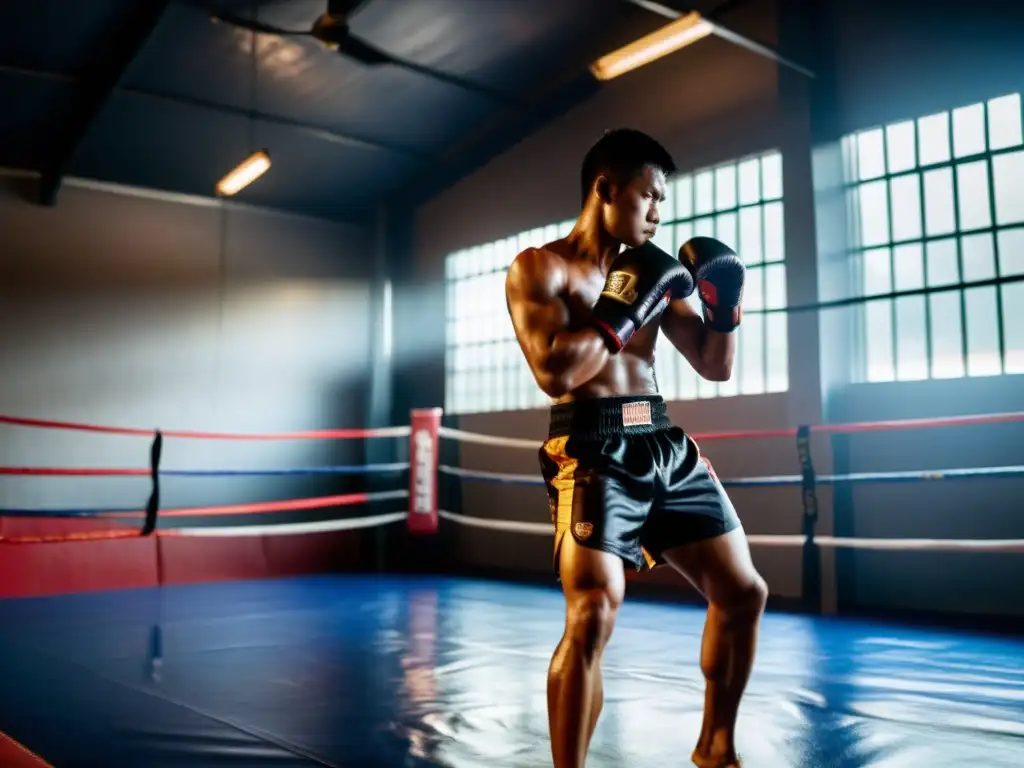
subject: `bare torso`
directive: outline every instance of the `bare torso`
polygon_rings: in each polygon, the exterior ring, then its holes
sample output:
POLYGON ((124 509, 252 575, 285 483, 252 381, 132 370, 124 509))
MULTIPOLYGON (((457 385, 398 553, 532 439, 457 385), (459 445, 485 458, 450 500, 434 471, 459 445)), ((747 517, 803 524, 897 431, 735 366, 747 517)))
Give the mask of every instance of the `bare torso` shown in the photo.
MULTIPOLYGON (((601 371, 587 382, 553 402, 560 403, 576 400, 628 395, 648 395, 657 393, 657 384, 654 373, 655 351, 661 315, 668 303, 664 301, 652 314, 651 319, 641 328, 637 330, 623 349, 617 354, 610 357, 601 371)), ((606 276, 594 262, 574 257, 572 249, 563 239, 545 246, 545 250, 557 257, 566 269, 562 297, 569 311, 569 330, 578 330, 588 325, 592 311, 605 284, 606 276)))

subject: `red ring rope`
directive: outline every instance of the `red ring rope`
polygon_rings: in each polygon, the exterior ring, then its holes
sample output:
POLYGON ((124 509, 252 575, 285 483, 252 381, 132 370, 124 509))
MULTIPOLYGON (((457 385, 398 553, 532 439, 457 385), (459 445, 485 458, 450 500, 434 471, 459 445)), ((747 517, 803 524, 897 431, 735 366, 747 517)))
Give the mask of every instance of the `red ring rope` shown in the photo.
MULTIPOLYGON (((1024 422, 1024 412, 1008 412, 1010 413, 930 418, 887 420, 839 424, 830 424, 814 425, 810 427, 812 432, 826 434, 839 434, 908 429, 1024 422)), ((786 428, 773 430, 749 430, 696 433, 691 436, 696 440, 703 441, 761 437, 796 437, 798 428, 786 428)))
MULTIPOLYGON (((187 430, 169 431, 162 431, 163 436, 184 439, 230 440, 243 441, 247 440, 262 441, 345 439, 370 438, 390 434, 391 428, 375 429, 355 428, 351 429, 332 429, 277 433, 254 433, 250 434, 191 431, 187 430)), ((153 429, 149 430, 53 420, 34 419, 0 415, 0 424, 33 428, 91 432, 118 435, 152 437, 157 430, 153 429)))
POLYGON ((55 468, 33 467, 14 467, 0 466, 0 475, 19 476, 51 476, 74 477, 131 476, 139 476, 150 477, 152 472, 148 469, 110 468, 55 468))
POLYGON ((258 514, 287 511, 318 509, 334 506, 345 506, 362 503, 369 501, 370 493, 358 493, 311 498, 229 505, 160 510, 159 517, 212 516, 244 514, 258 514))
MULTIPOLYGON (((841 424, 824 424, 811 426, 811 431, 828 434, 839 434, 891 430, 1024 422, 1024 412, 931 418, 887 420, 841 424)), ((343 439, 369 438, 394 434, 394 428, 376 429, 335 429, 277 433, 249 434, 188 431, 166 431, 161 433, 166 437, 189 439, 232 440, 245 441, 343 439)), ((60 421, 33 419, 0 415, 0 424, 28 427, 151 437, 157 431, 60 421)), ((702 441, 778 437, 796 437, 796 427, 770 430, 746 430, 697 433, 692 436, 702 441)))

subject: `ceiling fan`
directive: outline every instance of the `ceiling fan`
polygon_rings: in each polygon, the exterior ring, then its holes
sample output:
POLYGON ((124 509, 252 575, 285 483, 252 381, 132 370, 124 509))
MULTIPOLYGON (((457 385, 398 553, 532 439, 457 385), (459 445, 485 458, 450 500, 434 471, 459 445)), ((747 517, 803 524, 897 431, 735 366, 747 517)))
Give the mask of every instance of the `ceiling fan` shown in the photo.
POLYGON ((213 12, 210 19, 258 33, 285 36, 299 36, 312 37, 341 55, 367 66, 393 65, 505 103, 510 101, 509 97, 485 87, 442 72, 428 68, 392 55, 351 33, 349 23, 351 17, 369 0, 327 0, 327 11, 320 15, 309 30, 287 30, 227 12, 213 12))

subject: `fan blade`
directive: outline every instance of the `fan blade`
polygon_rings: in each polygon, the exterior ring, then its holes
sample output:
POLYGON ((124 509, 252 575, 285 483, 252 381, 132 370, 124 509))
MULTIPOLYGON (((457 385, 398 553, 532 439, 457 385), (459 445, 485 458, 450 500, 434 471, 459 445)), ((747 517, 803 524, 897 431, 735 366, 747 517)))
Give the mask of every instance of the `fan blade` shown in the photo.
POLYGON ((226 23, 240 28, 259 33, 275 35, 295 36, 310 35, 309 31, 294 31, 281 29, 258 21, 238 16, 228 13, 215 13, 210 16, 215 21, 226 23))
POLYGON ((346 20, 356 13, 357 10, 367 2, 367 0, 328 0, 327 14, 332 16, 344 18, 346 20))
POLYGON ((348 35, 336 43, 337 52, 369 66, 389 64, 430 78, 508 105, 516 105, 518 101, 508 95, 469 81, 393 56, 354 36, 348 35))
POLYGON ((402 63, 383 51, 353 36, 349 35, 337 43, 337 49, 339 53, 367 65, 395 64, 402 65, 402 63))

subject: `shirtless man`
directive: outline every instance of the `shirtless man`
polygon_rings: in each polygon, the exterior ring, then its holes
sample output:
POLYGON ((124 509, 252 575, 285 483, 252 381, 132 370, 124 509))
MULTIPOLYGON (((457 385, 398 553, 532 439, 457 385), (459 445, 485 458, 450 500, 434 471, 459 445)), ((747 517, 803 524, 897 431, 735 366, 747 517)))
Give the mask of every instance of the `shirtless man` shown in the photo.
POLYGON ((733 741, 740 700, 752 667, 759 623, 767 597, 767 586, 752 564, 746 537, 732 504, 691 438, 670 423, 654 377, 654 352, 659 329, 702 377, 720 382, 731 377, 744 274, 742 262, 727 246, 709 238, 694 238, 681 248, 678 260, 648 243, 656 231, 667 178, 677 169, 662 145, 639 131, 624 129, 606 133, 588 153, 582 167, 583 210, 568 237, 518 254, 507 275, 506 299, 519 343, 540 388, 553 399, 548 439, 539 452, 555 529, 554 562, 566 598, 566 629, 551 661, 548 677, 548 711, 554 768, 582 768, 603 701, 601 658, 625 592, 625 565, 639 569, 668 563, 686 577, 709 603, 699 662, 706 681, 703 726, 691 759, 702 768, 732 768, 740 765, 733 741), (684 300, 697 286, 704 308, 702 317, 684 300))

